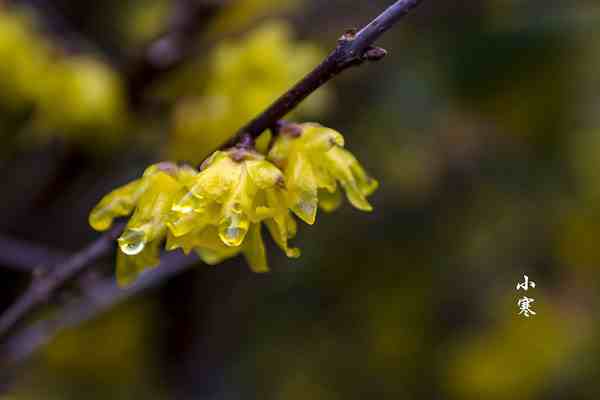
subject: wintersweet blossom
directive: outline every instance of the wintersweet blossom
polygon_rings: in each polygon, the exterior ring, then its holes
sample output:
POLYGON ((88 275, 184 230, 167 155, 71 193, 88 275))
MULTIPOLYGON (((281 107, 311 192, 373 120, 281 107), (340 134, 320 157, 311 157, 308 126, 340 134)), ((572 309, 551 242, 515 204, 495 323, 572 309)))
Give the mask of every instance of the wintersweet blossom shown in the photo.
POLYGON ((240 254, 244 256, 254 272, 268 272, 267 258, 261 229, 264 225, 276 244, 290 257, 299 257, 300 250, 290 246, 288 242, 296 236, 297 226, 294 214, 309 224, 314 224, 318 207, 331 212, 341 203, 341 189, 344 189, 351 204, 364 211, 371 211, 372 207, 365 198, 377 188, 377 182, 369 177, 353 155, 343 148, 344 140, 340 133, 317 124, 285 124, 272 141, 267 157, 255 149, 253 141, 247 137, 234 147, 213 153, 197 170, 189 166, 164 163, 153 165, 146 170, 141 178, 113 191, 103 198, 90 214, 89 222, 93 228, 100 231, 107 230, 116 218, 131 216, 120 238, 117 259, 117 281, 122 285, 130 284, 141 272, 158 264, 162 244, 169 251, 181 249, 186 253, 195 252, 206 264, 213 265, 240 254))
POLYGON ((314 224, 318 206, 327 211, 335 210, 341 203, 340 185, 345 191, 348 199, 353 206, 363 211, 373 211, 366 198, 378 188, 378 182, 369 176, 353 155, 344 148, 344 138, 339 132, 315 123, 305 123, 303 124, 288 124, 282 128, 267 157, 284 171, 287 188, 288 205, 296 215, 308 224, 314 224))
POLYGON ((103 231, 110 228, 115 218, 122 217, 132 214, 123 233, 118 240, 119 248, 117 259, 117 279, 119 283, 125 285, 131 283, 145 269, 158 265, 159 261, 160 246, 167 233, 167 221, 171 212, 171 208, 174 200, 184 195, 185 191, 185 183, 196 174, 195 170, 187 166, 180 167, 171 163, 161 163, 148 167, 142 177, 106 195, 92 211, 89 218, 90 225, 96 230, 103 231))

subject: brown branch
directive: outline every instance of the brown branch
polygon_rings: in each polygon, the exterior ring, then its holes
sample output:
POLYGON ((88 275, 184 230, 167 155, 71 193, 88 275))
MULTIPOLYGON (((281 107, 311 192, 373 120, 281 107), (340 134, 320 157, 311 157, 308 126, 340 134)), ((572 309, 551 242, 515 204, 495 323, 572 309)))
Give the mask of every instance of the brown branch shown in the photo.
MULTIPOLYGON (((255 138, 265 130, 276 126, 277 122, 308 96, 335 76, 350 67, 368 61, 378 60, 385 56, 385 50, 371 46, 375 41, 413 8, 419 4, 422 0, 399 0, 357 33, 348 31, 342 38, 333 52, 318 66, 303 79, 256 118, 240 130, 228 144, 234 145, 244 138, 255 138)), ((112 279, 90 284, 85 290, 86 296, 83 300, 66 305, 56 318, 40 321, 7 339, 0 355, 0 359, 7 365, 23 360, 37 348, 47 342, 60 330, 91 318, 120 301, 149 287, 157 285, 173 275, 187 268, 196 259, 189 257, 185 257, 178 253, 170 253, 163 257, 160 267, 143 275, 135 285, 125 290, 118 289, 112 279)), ((123 228, 120 224, 82 251, 53 269, 46 278, 32 284, 31 288, 0 319, 0 335, 4 333, 36 306, 43 302, 55 291, 113 248, 113 242, 123 228)))
POLYGON ((415 7, 420 4, 422 0, 398 0, 370 23, 358 32, 350 31, 341 37, 335 49, 328 55, 324 61, 287 92, 278 99, 262 113, 239 130, 235 136, 222 147, 232 147, 246 134, 256 138, 263 132, 275 126, 277 122, 295 108, 312 93, 336 76, 352 66, 359 65, 366 61, 376 61, 382 59, 387 54, 385 50, 377 47, 372 47, 375 41, 415 7))
POLYGON ((46 302, 51 296, 56 291, 62 287, 82 271, 102 257, 109 253, 114 247, 114 242, 123 229, 124 225, 120 223, 114 226, 113 228, 91 244, 66 260, 49 269, 47 274, 33 280, 29 288, 26 292, 19 297, 0 317, 0 337, 4 336, 10 329, 33 310, 37 306, 46 302))

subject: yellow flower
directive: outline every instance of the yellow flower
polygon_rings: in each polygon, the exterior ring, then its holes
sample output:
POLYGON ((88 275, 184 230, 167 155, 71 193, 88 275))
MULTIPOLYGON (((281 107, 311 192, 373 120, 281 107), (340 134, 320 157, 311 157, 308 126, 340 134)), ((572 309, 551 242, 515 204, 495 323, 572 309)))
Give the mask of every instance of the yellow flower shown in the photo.
POLYGON ((344 144, 344 137, 338 132, 314 123, 290 124, 283 126, 268 155, 268 159, 272 161, 284 171, 287 190, 287 201, 291 210, 300 218, 307 223, 312 225, 315 221, 318 206, 327 211, 333 210, 339 206, 341 200, 340 185, 345 191, 348 199, 353 206, 364 211, 371 211, 372 207, 365 198, 376 190, 378 183, 368 175, 353 155, 343 148, 344 144))
MULTIPOLYGON (((168 248, 182 247, 187 253, 193 249, 209 264, 214 264, 214 259, 227 258, 241 252, 250 258, 247 253, 262 254, 260 248, 264 248, 260 234, 260 222, 265 221, 277 244, 291 257, 297 257, 300 251, 288 247, 287 241, 295 235, 295 229, 290 229, 294 223, 286 207, 284 178, 281 171, 257 152, 239 147, 224 151, 217 151, 203 164, 202 170, 188 185, 189 192, 173 205, 174 214, 168 224, 173 237, 169 239, 168 248), (248 233, 252 233, 252 237, 246 240, 248 233), (207 241, 212 232, 214 237, 207 241), (249 243, 243 247, 245 240, 249 243)), ((257 267, 251 264, 254 270, 266 269, 257 267)))
POLYGON ((173 202, 185 194, 185 185, 196 173, 192 168, 187 166, 179 167, 170 163, 162 163, 151 166, 146 170, 141 178, 115 190, 103 198, 100 202, 92 211, 89 218, 90 225, 99 232, 109 229, 115 218, 126 216, 133 213, 124 231, 118 240, 119 246, 119 252, 117 258, 117 280, 122 286, 131 283, 144 269, 158 265, 159 260, 160 246, 167 234, 167 223, 173 202))
MULTIPOLYGON (((89 220, 93 228, 100 231, 108 229, 116 218, 131 215, 126 227, 120 238, 117 259, 117 282, 122 285, 130 284, 144 270, 158 264, 161 246, 166 241, 166 250, 182 249, 187 255, 193 251, 207 264, 213 265, 240 254, 244 256, 254 272, 268 272, 266 252, 261 232, 264 224, 278 246, 290 257, 299 257, 300 251, 287 243, 297 235, 297 225, 292 212, 310 224, 314 223, 318 206, 327 211, 337 208, 341 201, 340 187, 344 189, 350 202, 361 210, 370 211, 372 207, 365 198, 377 188, 377 182, 369 177, 352 154, 343 148, 344 140, 340 133, 319 124, 300 124, 287 124, 280 131, 267 157, 255 150, 253 140, 247 136, 235 147, 222 151, 217 151, 204 162, 198 171, 190 167, 166 163, 157 164, 148 168, 142 177, 116 190, 104 197, 91 213, 89 220)), ((268 148, 266 141, 260 148, 268 148)))
POLYGON ((225 260, 236 256, 240 253, 244 255, 251 269, 255 272, 267 272, 268 268, 265 248, 261 233, 261 223, 251 223, 244 241, 240 246, 235 247, 227 246, 221 239, 218 234, 218 228, 215 226, 206 226, 198 228, 183 236, 177 237, 170 232, 167 237, 166 249, 170 251, 180 248, 187 254, 193 250, 205 264, 215 265, 225 260))

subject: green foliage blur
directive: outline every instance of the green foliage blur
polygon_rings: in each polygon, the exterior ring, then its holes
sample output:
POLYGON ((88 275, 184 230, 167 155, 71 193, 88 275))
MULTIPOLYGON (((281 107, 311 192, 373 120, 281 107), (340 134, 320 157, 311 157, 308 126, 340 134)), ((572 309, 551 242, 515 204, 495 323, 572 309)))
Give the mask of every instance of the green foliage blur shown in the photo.
MULTIPOLYGON (((570 399, 597 399, 600 395, 599 245, 600 225, 600 11, 596 1, 484 0, 477 2, 427 1, 382 39, 380 45, 391 52, 384 61, 348 71, 303 105, 289 120, 320 122, 344 133, 348 147, 381 184, 372 201, 374 212, 365 216, 346 205, 340 213, 320 215, 320 225, 302 230, 294 244, 304 249, 302 258, 289 260, 268 243, 271 273, 254 275, 237 259, 213 268, 202 265, 80 327, 64 333, 32 361, 8 399, 180 399, 343 400, 372 398, 391 399, 570 399), (516 300, 525 295, 535 299, 533 318, 520 317, 516 300), (526 293, 515 289, 525 274, 537 284, 526 293)), ((83 2, 59 0, 51 10, 86 40, 75 50, 47 25, 44 9, 0 4, 0 193, 0 233, 72 252, 96 237, 86 223, 88 210, 108 191, 140 175, 147 165, 160 159, 198 162, 318 62, 345 29, 362 25, 392 1, 234 1, 205 23, 190 60, 152 86, 150 105, 139 108, 129 103, 124 64, 167 27, 173 3, 167 0, 83 2)), ((27 283, 27 276, 2 271, 0 303, 7 306, 27 283)), ((103 272, 113 274, 114 260, 108 259, 103 272)))

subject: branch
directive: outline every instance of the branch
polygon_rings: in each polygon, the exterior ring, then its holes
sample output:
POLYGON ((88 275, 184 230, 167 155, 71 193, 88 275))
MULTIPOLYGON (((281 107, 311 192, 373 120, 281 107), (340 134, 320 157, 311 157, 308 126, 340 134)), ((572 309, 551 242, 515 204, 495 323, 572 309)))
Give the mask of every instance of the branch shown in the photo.
POLYGON ((238 143, 245 134, 256 138, 263 132, 276 126, 277 122, 295 108, 312 93, 336 76, 352 66, 359 65, 366 61, 377 61, 383 58, 388 53, 383 49, 372 46, 375 41, 415 7, 420 4, 422 0, 398 0, 375 19, 357 33, 353 31, 349 31, 341 37, 335 49, 328 55, 324 61, 287 92, 278 99, 262 113, 239 130, 233 138, 222 147, 231 147, 238 143))
POLYGON ((4 370, 4 366, 17 364, 25 360, 37 349, 44 345, 54 338, 56 334, 67 328, 75 326, 97 316, 117 304, 147 289, 158 286, 171 277, 182 272, 198 262, 197 256, 185 256, 180 252, 171 252, 163 256, 159 266, 142 274, 135 284, 125 289, 119 288, 112 277, 90 282, 84 288, 84 298, 78 298, 66 304, 56 313, 56 317, 39 321, 18 332, 6 341, 0 349, 0 371, 4 370))
POLYGON ((27 272, 32 274, 40 272, 47 269, 48 265, 51 265, 67 258, 67 253, 45 247, 35 244, 11 238, 6 236, 0 235, 0 265, 21 272, 27 272))
POLYGON ((193 47, 196 43, 196 37, 206 25, 205 21, 213 17, 223 6, 223 0, 178 0, 175 4, 168 31, 154 40, 145 48, 129 70, 127 75, 128 89, 131 103, 136 107, 143 101, 146 90, 160 78, 182 64, 192 53, 193 47))
POLYGON ((114 248, 114 242, 125 226, 121 223, 116 225, 110 230, 84 249, 49 270, 48 274, 33 280, 31 285, 28 290, 15 301, 0 317, 0 337, 6 334, 13 326, 30 313, 34 308, 48 300, 52 294, 63 286, 82 271, 90 265, 94 263, 100 258, 104 256, 114 248))
MULTIPOLYGON (((206 21, 213 17, 226 4, 226 0, 177 0, 173 2, 173 10, 166 31, 151 42, 132 60, 125 60, 126 82, 130 103, 135 107, 142 105, 147 89, 166 74, 182 64, 194 54, 193 49, 197 41, 196 36, 207 26, 206 21)), ((92 43, 80 33, 60 11, 51 0, 9 0, 10 3, 27 5, 36 9, 43 18, 43 25, 53 38, 60 42, 61 48, 71 53, 78 53, 85 49, 101 47, 98 43, 92 43)), ((110 57, 116 64, 120 64, 115 54, 111 54, 110 57)))

